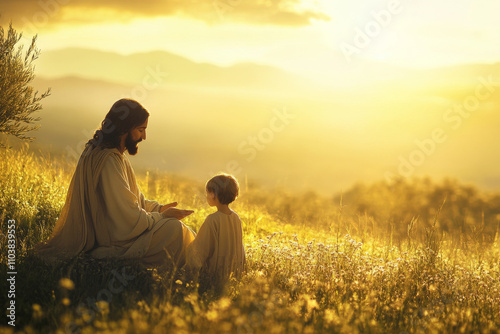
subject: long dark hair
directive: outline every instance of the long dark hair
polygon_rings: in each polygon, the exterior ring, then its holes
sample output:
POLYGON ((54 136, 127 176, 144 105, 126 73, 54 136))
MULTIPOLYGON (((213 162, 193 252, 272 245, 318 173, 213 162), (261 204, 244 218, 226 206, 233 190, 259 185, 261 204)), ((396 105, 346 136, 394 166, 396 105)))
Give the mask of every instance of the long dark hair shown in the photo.
POLYGON ((86 145, 100 146, 104 148, 118 148, 120 145, 120 136, 127 133, 136 127, 144 123, 150 115, 148 111, 138 102, 134 100, 124 98, 115 102, 102 122, 100 128, 95 132, 93 138, 86 145))

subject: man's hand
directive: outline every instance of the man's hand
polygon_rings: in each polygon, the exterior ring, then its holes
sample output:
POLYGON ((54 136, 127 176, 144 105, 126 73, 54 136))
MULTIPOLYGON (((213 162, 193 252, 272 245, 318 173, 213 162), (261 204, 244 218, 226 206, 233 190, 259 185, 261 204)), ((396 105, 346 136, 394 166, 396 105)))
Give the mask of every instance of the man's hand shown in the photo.
POLYGON ((164 218, 175 218, 179 220, 180 220, 195 212, 192 210, 182 210, 171 206, 166 209, 161 212, 164 218))
POLYGON ((166 210, 172 207, 175 207, 179 204, 176 202, 175 202, 161 206, 160 211, 158 212, 162 213, 166 210))

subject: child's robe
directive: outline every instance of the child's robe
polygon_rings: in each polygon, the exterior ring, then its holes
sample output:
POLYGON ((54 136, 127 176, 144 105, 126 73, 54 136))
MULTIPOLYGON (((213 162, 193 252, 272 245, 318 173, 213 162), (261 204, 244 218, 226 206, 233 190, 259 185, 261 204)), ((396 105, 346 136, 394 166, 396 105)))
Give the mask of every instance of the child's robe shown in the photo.
POLYGON ((245 252, 242 237, 242 224, 238 215, 234 211, 229 215, 218 211, 208 216, 198 232, 194 241, 188 246, 187 253, 187 266, 189 270, 193 270, 209 277, 214 282, 218 284, 222 284, 229 278, 231 274, 238 276, 243 271, 245 263, 245 252))

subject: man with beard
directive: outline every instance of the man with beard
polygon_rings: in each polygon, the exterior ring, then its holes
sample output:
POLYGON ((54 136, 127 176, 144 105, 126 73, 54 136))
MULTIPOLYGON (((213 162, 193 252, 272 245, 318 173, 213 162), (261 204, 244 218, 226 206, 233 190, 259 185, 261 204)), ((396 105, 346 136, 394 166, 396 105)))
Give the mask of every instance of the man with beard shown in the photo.
POLYGON ((62 259, 75 256, 82 252, 86 252, 97 258, 111 257, 132 258, 140 258, 143 263, 161 266, 174 265, 180 267, 185 263, 185 250, 194 238, 194 233, 179 220, 194 212, 189 210, 182 210, 175 208, 177 203, 162 205, 155 201, 146 199, 138 187, 132 167, 124 151, 134 156, 138 150, 138 143, 145 140, 149 114, 147 110, 135 100, 121 99, 113 105, 93 137, 87 144, 80 158, 71 182, 65 204, 50 239, 37 247, 37 254, 49 260, 62 259))

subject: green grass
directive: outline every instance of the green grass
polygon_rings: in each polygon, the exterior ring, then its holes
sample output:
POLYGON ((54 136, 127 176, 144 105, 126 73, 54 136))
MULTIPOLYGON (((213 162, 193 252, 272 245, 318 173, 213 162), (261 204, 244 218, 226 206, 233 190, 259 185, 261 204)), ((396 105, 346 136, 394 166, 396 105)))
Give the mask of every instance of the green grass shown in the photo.
MULTIPOLYGON (((0 150, 2 193, 0 199, 2 264, 7 262, 7 221, 14 218, 17 223, 16 327, 12 328, 3 323, 2 331, 80 333, 407 333, 500 333, 500 246, 498 238, 498 195, 487 195, 449 180, 439 184, 426 180, 401 181, 396 184, 356 185, 341 197, 325 198, 312 193, 294 194, 281 190, 270 192, 252 185, 242 187, 242 194, 233 207, 242 217, 248 265, 247 271, 240 280, 229 283, 222 297, 210 291, 199 294, 196 285, 181 281, 176 272, 161 273, 134 261, 98 260, 82 255, 53 267, 45 265, 31 255, 32 246, 49 236, 63 204, 73 167, 59 158, 41 157, 23 150, 0 150)), ((163 203, 178 201, 183 207, 197 210, 183 222, 195 230, 199 229, 205 217, 214 210, 206 205, 202 184, 165 174, 138 175, 141 188, 146 195, 163 203)), ((6 266, 2 266, 2 291, 7 291, 6 266)), ((7 296, 2 292, 2 306, 6 308, 7 296)))

